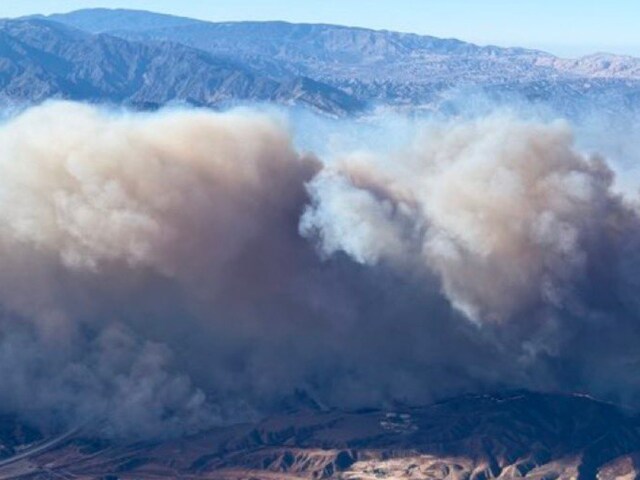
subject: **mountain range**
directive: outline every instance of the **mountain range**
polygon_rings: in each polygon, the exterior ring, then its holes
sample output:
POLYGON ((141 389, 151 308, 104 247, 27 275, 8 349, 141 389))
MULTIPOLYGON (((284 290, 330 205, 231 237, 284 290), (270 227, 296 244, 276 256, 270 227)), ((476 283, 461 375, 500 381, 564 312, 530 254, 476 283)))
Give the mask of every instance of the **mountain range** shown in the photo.
POLYGON ((214 107, 240 102, 274 102, 287 105, 302 105, 340 116, 379 105, 440 110, 478 94, 493 101, 520 101, 542 103, 566 115, 587 107, 635 109, 640 91, 640 59, 601 53, 577 59, 563 59, 538 50, 475 45, 460 40, 322 24, 292 24, 284 22, 234 22, 216 23, 132 10, 87 9, 70 13, 2 21, 0 25, 0 93, 5 101, 26 101, 57 97, 149 107, 175 102, 214 107))
POLYGON ((97 440, 81 428, 49 436, 8 416, 0 420, 0 478, 45 479, 155 479, 172 478, 237 480, 246 479, 347 479, 423 479, 476 480, 525 478, 530 479, 633 479, 640 473, 640 419, 612 405, 578 395, 559 395, 524 392, 511 392, 497 395, 466 395, 424 407, 382 411, 339 412, 308 409, 267 419, 257 423, 223 427, 182 439, 132 443, 110 440, 97 440))
POLYGON ((274 102, 286 104, 300 104, 326 111, 340 113, 357 109, 360 105, 359 101, 332 87, 302 76, 290 76, 285 79, 276 79, 253 68, 242 62, 218 56, 177 43, 141 42, 130 41, 110 35, 95 35, 54 22, 38 19, 0 21, 0 98, 4 104, 39 102, 49 98, 58 98, 125 105, 141 108, 155 108, 172 102, 214 107, 235 102, 274 102))

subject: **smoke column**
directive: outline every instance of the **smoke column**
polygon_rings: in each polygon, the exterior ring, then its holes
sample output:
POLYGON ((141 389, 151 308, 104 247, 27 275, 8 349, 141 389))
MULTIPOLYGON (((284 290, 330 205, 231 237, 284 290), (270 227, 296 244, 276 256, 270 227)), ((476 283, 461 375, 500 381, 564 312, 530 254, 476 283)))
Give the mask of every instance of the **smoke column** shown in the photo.
POLYGON ((51 103, 28 109, 0 128, 0 409, 54 429, 91 422, 99 435, 144 438, 181 435, 219 424, 250 419, 284 409, 301 390, 325 406, 342 408, 379 407, 398 402, 418 404, 461 392, 516 388, 588 392, 601 397, 638 405, 640 386, 633 373, 640 362, 638 305, 640 224, 636 207, 616 193, 613 174, 605 159, 578 151, 569 124, 525 121, 504 115, 410 126, 418 132, 405 144, 392 149, 352 149, 324 158, 298 152, 286 125, 272 117, 254 112, 165 111, 151 114, 119 113, 75 103, 51 103))

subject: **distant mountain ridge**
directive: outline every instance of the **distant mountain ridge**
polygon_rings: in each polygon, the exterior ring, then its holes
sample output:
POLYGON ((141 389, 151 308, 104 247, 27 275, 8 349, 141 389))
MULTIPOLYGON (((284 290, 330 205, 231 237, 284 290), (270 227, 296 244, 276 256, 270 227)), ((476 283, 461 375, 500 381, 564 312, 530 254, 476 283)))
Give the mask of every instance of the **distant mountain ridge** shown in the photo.
POLYGON ((640 91, 640 59, 607 54, 597 54, 577 59, 563 59, 539 50, 476 45, 455 39, 442 39, 430 36, 320 24, 293 24, 285 22, 229 22, 217 23, 173 17, 148 12, 121 10, 83 10, 67 14, 53 15, 48 19, 93 32, 108 32, 119 37, 143 42, 172 41, 214 54, 239 60, 274 77, 304 76, 329 85, 363 101, 397 105, 429 105, 436 108, 447 99, 447 91, 458 88, 476 90, 493 97, 518 96, 527 100, 548 102, 561 111, 593 100, 606 105, 613 101, 627 107, 634 107, 640 91))
POLYGON ((79 10, 64 14, 53 14, 48 16, 36 15, 27 18, 39 18, 59 22, 92 33, 96 34, 119 30, 140 31, 158 28, 166 28, 177 27, 200 23, 199 20, 165 14, 155 13, 138 10, 96 8, 79 10))
POLYGON ((276 79, 240 61, 216 55, 173 42, 138 42, 106 34, 93 34, 59 23, 40 18, 30 18, 15 20, 0 20, 0 100, 5 104, 38 102, 51 98, 60 98, 132 106, 138 108, 157 108, 165 104, 178 102, 200 106, 217 107, 238 102, 273 102, 288 105, 301 105, 335 114, 342 114, 362 108, 360 102, 339 90, 311 79, 293 75, 276 79))
POLYGON ((384 106, 449 112, 466 103, 511 104, 515 101, 543 105, 568 118, 592 108, 613 113, 640 112, 640 58, 599 53, 577 59, 563 59, 538 50, 475 45, 460 40, 322 24, 294 24, 283 22, 231 22, 217 23, 134 10, 89 9, 63 14, 0 21, 0 102, 9 103, 39 102, 50 97, 129 105, 138 108, 155 108, 174 102, 218 108, 239 103, 273 102, 285 105, 300 105, 335 115, 347 115, 365 111, 367 107, 384 106))

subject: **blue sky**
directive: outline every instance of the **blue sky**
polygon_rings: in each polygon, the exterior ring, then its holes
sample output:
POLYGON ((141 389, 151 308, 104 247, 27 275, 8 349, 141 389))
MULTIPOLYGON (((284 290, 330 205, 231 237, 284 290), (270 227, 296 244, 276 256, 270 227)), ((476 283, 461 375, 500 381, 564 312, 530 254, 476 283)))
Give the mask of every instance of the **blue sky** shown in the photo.
POLYGON ((483 44, 514 45, 545 49, 563 55, 572 56, 600 51, 607 51, 640 55, 640 0, 389 0, 0 0, 0 17, 12 17, 35 13, 51 13, 91 7, 133 8, 158 11, 216 21, 237 20, 269 20, 278 19, 296 22, 324 22, 421 33, 444 37, 454 37, 483 44))

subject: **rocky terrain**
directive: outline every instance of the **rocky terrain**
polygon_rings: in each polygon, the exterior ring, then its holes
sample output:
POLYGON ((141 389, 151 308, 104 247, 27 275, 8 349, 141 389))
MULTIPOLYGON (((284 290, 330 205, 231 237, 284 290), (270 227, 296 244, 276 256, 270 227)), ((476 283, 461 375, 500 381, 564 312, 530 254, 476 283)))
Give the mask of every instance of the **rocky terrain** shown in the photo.
POLYGON ((0 478, 51 479, 57 478, 154 479, 164 478, 225 479, 470 479, 476 480, 521 478, 536 479, 590 479, 637 478, 640 455, 640 423, 636 417, 614 406, 587 397, 514 392, 497 395, 468 395, 420 408, 402 408, 391 411, 371 411, 349 412, 306 410, 267 419, 259 423, 230 426, 183 439, 129 444, 112 440, 99 440, 89 434, 86 428, 49 437, 7 418, 3 419, 0 478))

